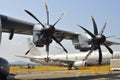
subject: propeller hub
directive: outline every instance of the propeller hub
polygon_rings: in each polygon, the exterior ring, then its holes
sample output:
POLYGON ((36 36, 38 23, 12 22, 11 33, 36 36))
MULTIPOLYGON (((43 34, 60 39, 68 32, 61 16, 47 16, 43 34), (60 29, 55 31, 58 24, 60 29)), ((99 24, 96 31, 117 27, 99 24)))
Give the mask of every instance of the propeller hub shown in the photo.
POLYGON ((52 36, 55 32, 55 27, 52 25, 46 25, 44 29, 43 27, 43 31, 45 35, 52 36))
POLYGON ((45 28, 47 29, 50 29, 50 26, 48 25, 47 24, 45 28))
POLYGON ((101 41, 103 44, 106 40, 106 38, 103 34, 101 37, 101 41))
POLYGON ((91 42, 92 42, 92 44, 96 45, 100 45, 106 41, 106 37, 103 35, 98 35, 94 38, 93 38, 91 42))

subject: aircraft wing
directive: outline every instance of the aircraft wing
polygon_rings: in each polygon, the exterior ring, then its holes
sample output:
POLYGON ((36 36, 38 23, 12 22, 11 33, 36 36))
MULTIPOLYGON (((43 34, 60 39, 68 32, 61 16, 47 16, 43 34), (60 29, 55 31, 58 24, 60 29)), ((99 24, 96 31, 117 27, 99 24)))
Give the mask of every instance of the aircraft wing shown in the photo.
POLYGON ((0 15, 2 27, 2 31, 4 32, 8 32, 9 34, 10 30, 10 29, 14 29, 14 31, 15 33, 20 34, 32 35, 33 31, 34 24, 29 22, 24 21, 10 17, 4 15, 0 15))
MULTIPOLYGON (((33 33, 33 28, 35 24, 33 23, 28 22, 21 20, 10 17, 4 15, 0 15, 1 22, 2 26, 2 32, 6 32, 9 33, 11 29, 14 29, 14 33, 19 34, 32 35, 33 33)), ((56 30, 54 35, 58 40, 59 41, 63 41, 61 40, 66 39, 73 40, 78 38, 78 34, 79 36, 80 34, 68 31, 57 29, 56 30)), ((115 44, 116 45, 120 45, 120 43, 118 43, 110 41, 106 41, 105 44, 109 46, 115 44)))
MULTIPOLYGON (((56 59, 49 59, 49 61, 58 62, 69 64, 73 64, 75 61, 70 60, 66 60, 56 59)), ((34 59, 45 60, 45 58, 39 57, 35 57, 23 56, 16 56, 19 57, 23 58, 34 59)))
POLYGON ((72 64, 76 61, 68 60, 56 59, 50 59, 51 61, 64 63, 68 64, 72 64))
MULTIPOLYGON (((35 24, 33 23, 28 22, 21 20, 10 17, 4 15, 0 15, 0 16, 2 23, 2 31, 4 32, 8 32, 9 34, 10 30, 10 29, 14 29, 14 32, 18 34, 22 34, 31 35, 33 34, 33 28, 35 24)), ((55 34, 54 34, 57 39, 65 39, 63 38, 67 39, 70 39, 77 34, 70 32, 62 30, 60 30, 56 29, 56 30, 55 34)))
POLYGON ((78 38, 78 35, 80 34, 72 32, 63 30, 57 29, 56 30, 54 36, 60 41, 64 40, 62 39, 67 39, 72 40, 74 38, 78 38))
POLYGON ((16 57, 26 58, 31 59, 37 59, 34 57, 24 56, 20 56, 16 55, 16 57))

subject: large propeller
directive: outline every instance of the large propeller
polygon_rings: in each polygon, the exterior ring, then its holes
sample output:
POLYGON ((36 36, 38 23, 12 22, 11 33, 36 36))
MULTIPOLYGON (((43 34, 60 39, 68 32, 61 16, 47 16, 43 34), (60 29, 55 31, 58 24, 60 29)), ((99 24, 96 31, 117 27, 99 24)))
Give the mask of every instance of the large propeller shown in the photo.
POLYGON ((94 32, 94 34, 90 32, 90 31, 79 25, 78 26, 80 27, 91 36, 91 41, 90 42, 91 46, 90 50, 86 56, 85 56, 84 60, 86 60, 91 53, 97 48, 98 48, 99 53, 99 57, 98 64, 100 65, 102 61, 102 53, 100 45, 103 44, 108 50, 111 54, 113 54, 113 50, 108 46, 105 44, 106 38, 103 34, 104 31, 107 23, 105 22, 104 26, 103 27, 99 33, 98 32, 97 25, 93 17, 91 16, 93 24, 94 32))
MULTIPOLYGON (((38 22, 39 22, 39 23, 43 28, 41 31, 41 33, 40 40, 43 36, 46 37, 46 45, 45 43, 46 47, 47 57, 48 59, 49 53, 49 48, 50 40, 52 39, 62 47, 66 53, 68 52, 60 42, 61 41, 58 41, 56 37, 53 35, 55 32, 55 26, 62 18, 64 14, 64 13, 60 16, 58 20, 52 25, 49 24, 49 16, 48 5, 45 3, 46 12, 47 16, 47 22, 44 26, 43 22, 42 24, 41 21, 38 20, 30 11, 26 10, 24 11, 27 13, 31 16, 38 22)), ((25 53, 28 54, 30 50, 29 50, 25 53)))

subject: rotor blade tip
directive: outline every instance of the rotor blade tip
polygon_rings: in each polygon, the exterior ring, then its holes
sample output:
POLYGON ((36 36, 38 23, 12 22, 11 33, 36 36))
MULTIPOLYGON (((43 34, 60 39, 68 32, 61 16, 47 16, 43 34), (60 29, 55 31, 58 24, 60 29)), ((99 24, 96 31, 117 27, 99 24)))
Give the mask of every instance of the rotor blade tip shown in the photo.
POLYGON ((80 26, 78 23, 77 26, 80 26))
POLYGON ((69 51, 65 50, 66 53, 69 53, 67 52, 69 51))
POLYGON ((28 10, 24 9, 25 12, 28 10))
POLYGON ((80 27, 83 28, 83 27, 78 24, 76 25, 80 27))
POLYGON ((67 11, 65 11, 64 10, 63 15, 66 15, 67 11))
POLYGON ((107 21, 105 21, 105 24, 107 24, 107 21))
POLYGON ((29 13, 29 11, 25 9, 23 10, 28 13, 29 13))
POLYGON ((93 18, 93 16, 90 17, 93 18))
POLYGON ((83 29, 84 27, 80 25, 77 25, 83 29))
POLYGON ((45 6, 47 6, 47 4, 48 3, 44 2, 45 6))
POLYGON ((67 13, 64 11, 61 16, 61 18, 67 13))

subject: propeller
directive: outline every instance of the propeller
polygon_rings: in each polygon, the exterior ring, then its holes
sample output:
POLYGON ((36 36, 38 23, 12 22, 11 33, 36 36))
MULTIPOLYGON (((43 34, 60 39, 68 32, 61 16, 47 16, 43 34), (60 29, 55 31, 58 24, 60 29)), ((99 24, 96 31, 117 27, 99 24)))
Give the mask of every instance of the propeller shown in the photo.
MULTIPOLYGON (((41 31, 41 33, 40 40, 43 36, 44 38, 45 36, 46 42, 45 46, 46 45, 47 59, 49 55, 49 50, 50 40, 53 40, 57 43, 63 48, 66 53, 68 52, 60 42, 61 41, 58 41, 56 37, 53 35, 55 32, 55 26, 62 18, 64 14, 64 13, 60 16, 58 20, 52 25, 49 24, 49 12, 47 3, 45 3, 46 12, 47 18, 47 22, 45 26, 41 21, 38 20, 40 19, 36 19, 38 18, 34 16, 30 11, 26 10, 24 11, 27 13, 37 21, 43 28, 41 31)), ((26 52, 27 53, 30 51, 26 52)))
POLYGON ((104 36, 106 35, 103 35, 104 30, 105 30, 107 22, 106 24, 106 21, 103 27, 99 33, 98 32, 97 25, 93 17, 91 16, 92 21, 93 23, 94 33, 91 33, 90 31, 83 27, 79 25, 78 26, 80 27, 91 36, 91 41, 90 42, 91 46, 90 50, 83 60, 86 60, 91 53, 97 48, 98 48, 99 53, 99 57, 98 64, 100 65, 102 61, 102 53, 100 45, 103 44, 108 50, 111 54, 113 54, 113 50, 108 46, 105 44, 106 38, 108 38, 104 36))

